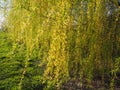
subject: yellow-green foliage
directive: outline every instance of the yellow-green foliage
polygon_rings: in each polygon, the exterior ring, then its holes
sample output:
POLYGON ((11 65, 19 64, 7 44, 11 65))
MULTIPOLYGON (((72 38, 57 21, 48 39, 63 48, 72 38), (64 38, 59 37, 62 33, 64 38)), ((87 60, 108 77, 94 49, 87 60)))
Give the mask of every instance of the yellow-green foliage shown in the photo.
MULTIPOLYGON (((11 37, 13 41, 13 52, 18 49, 17 46, 25 48, 26 58, 24 62, 24 66, 23 71, 21 74, 21 78, 18 86, 20 90, 21 89, 26 72, 29 65, 30 60, 37 57, 39 60, 38 66, 43 68, 44 71, 43 76, 43 81, 48 84, 44 89, 49 89, 52 87, 59 89, 61 85, 65 82, 70 79, 79 79, 81 86, 85 80, 87 85, 87 86, 91 86, 92 81, 95 77, 95 73, 101 76, 104 84, 104 80, 106 72, 109 74, 111 70, 117 68, 112 65, 117 62, 113 62, 119 57, 120 44, 119 31, 119 26, 116 26, 118 22, 118 16, 115 12, 110 22, 109 19, 110 19, 107 15, 106 2, 109 0, 51 0, 12 0, 13 9, 10 11, 8 19, 9 25, 9 32, 11 33, 11 37)), ((118 0, 113 0, 116 2, 118 0)))

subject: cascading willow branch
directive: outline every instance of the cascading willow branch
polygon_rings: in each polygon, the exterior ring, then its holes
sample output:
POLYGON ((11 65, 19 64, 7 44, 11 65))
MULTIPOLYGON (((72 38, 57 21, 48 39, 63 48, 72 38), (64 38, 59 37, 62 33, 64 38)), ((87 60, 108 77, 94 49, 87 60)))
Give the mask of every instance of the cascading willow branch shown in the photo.
POLYGON ((51 33, 50 48, 48 54, 47 63, 48 61, 47 65, 44 75, 45 81, 46 79, 48 83, 48 87, 46 88, 49 88, 54 87, 52 86, 56 84, 57 86, 57 88, 59 88, 61 83, 67 79, 68 77, 68 60, 67 43, 67 37, 66 35, 68 31, 69 33, 69 30, 67 30, 67 27, 69 23, 69 17, 68 13, 69 7, 70 7, 68 2, 66 1, 58 1, 60 2, 56 1, 58 2, 53 2, 57 5, 55 6, 53 6, 53 11, 51 12, 55 12, 51 14, 51 18, 52 16, 54 20, 52 23, 54 23, 54 25, 52 25, 50 31, 51 29, 51 33))
MULTIPOLYGON (((24 64, 24 68, 22 68, 21 78, 20 78, 18 86, 20 90, 22 90, 24 86, 24 81, 27 77, 26 74, 29 73, 30 63, 32 63, 34 69, 34 65, 42 69, 40 76, 42 77, 43 83, 46 83, 45 90, 55 89, 61 89, 63 84, 67 83, 71 80, 79 81, 78 83, 82 89, 84 85, 87 88, 91 88, 94 79, 99 79, 96 77, 101 77, 101 81, 104 83, 106 79, 105 77, 110 75, 112 69, 114 69, 114 60, 119 57, 119 49, 120 51, 119 42, 119 34, 116 32, 119 32, 119 26, 117 26, 118 20, 118 16, 116 12, 111 16, 107 16, 107 10, 106 6, 109 0, 56 0, 12 0, 12 4, 14 8, 10 11, 8 19, 9 21, 9 31, 11 34, 13 42, 13 52, 21 48, 24 48, 25 56, 24 64), (33 60, 35 62, 30 62, 33 60)), ((119 71, 119 70, 115 72, 117 73, 119 71)), ((111 84, 113 88, 113 83, 111 84)), ((114 1, 117 2, 117 0, 114 1)))

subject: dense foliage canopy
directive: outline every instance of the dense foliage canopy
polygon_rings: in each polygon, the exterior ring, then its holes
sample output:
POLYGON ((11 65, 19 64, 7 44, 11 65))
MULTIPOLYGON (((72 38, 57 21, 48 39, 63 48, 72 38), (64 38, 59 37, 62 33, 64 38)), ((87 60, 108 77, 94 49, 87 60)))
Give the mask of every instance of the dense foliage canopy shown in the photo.
POLYGON ((12 7, 9 12, 7 19, 7 28, 4 32, 0 33, 0 37, 2 38, 0 48, 0 90, 84 90, 95 89, 95 90, 99 88, 115 90, 113 89, 120 85, 120 25, 120 9, 118 6, 118 0, 11 0, 12 7))

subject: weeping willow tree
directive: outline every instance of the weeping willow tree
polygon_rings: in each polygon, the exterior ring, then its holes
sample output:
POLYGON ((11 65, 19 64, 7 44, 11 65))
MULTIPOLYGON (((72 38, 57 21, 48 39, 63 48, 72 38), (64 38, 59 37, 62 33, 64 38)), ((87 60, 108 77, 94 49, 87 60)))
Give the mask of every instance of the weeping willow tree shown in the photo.
POLYGON ((9 31, 13 44, 12 46, 11 57, 17 57, 19 52, 23 60, 19 60, 22 65, 20 69, 20 73, 18 83, 18 85, 12 89, 26 90, 29 89, 29 90, 40 89, 40 85, 41 81, 45 85, 44 90, 64 89, 68 89, 72 87, 64 87, 68 85, 66 84, 72 83, 73 87, 80 89, 89 88, 94 88, 94 81, 99 79, 104 87, 106 81, 109 79, 110 83, 108 83, 108 87, 111 87, 111 89, 114 89, 115 81, 118 77, 116 74, 120 72, 119 67, 120 62, 119 55, 120 54, 119 25, 120 22, 117 7, 117 0, 112 1, 106 0, 67 0, 11 0, 13 7, 10 12, 8 17, 9 25, 9 31), (109 6, 108 2, 111 2, 113 6, 112 9, 114 10, 110 16, 108 5, 109 6), (27 84, 30 83, 32 84, 27 84))

